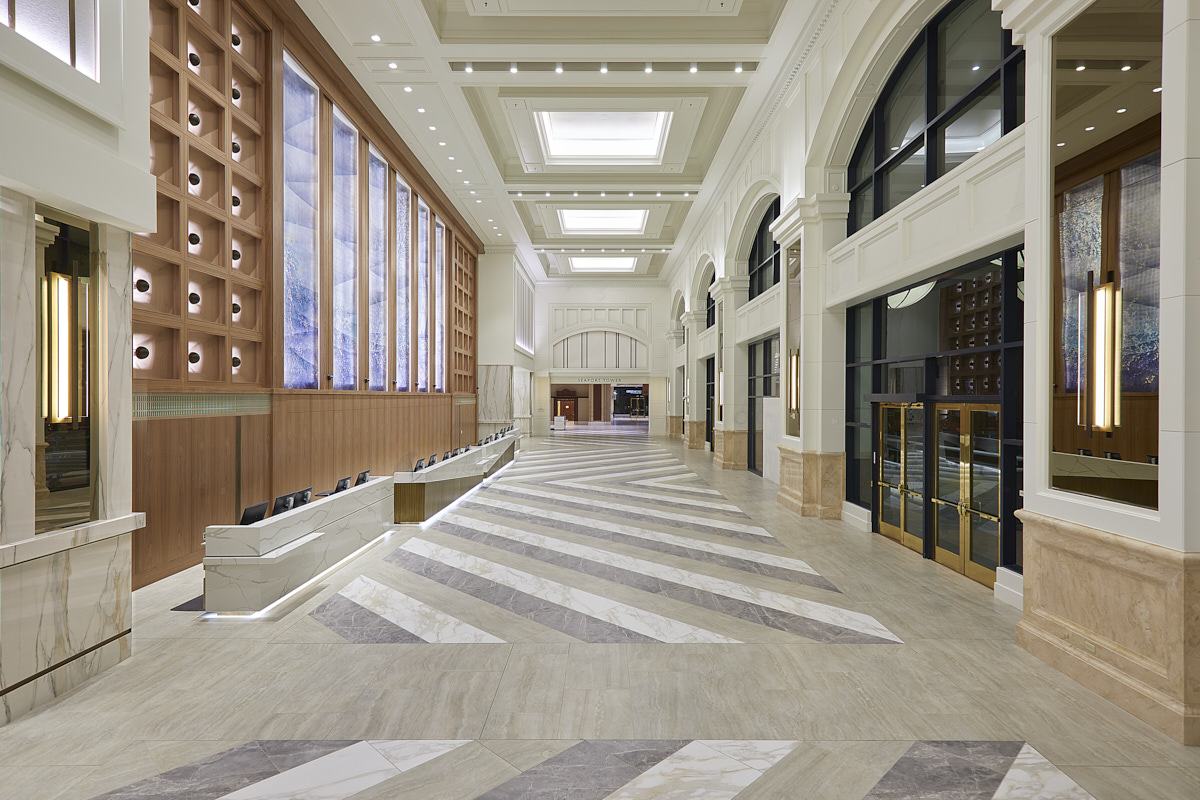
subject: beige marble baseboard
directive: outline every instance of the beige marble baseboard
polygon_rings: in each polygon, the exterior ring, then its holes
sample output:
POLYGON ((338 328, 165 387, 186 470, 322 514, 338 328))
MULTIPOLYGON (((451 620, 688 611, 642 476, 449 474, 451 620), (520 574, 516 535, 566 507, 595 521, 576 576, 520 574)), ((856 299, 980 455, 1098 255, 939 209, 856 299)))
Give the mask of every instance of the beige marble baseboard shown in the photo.
POLYGON ((747 430, 729 430, 715 429, 713 433, 714 466, 729 470, 746 470, 748 465, 747 430))
POLYGON ((1024 613, 1017 629, 1017 643, 1032 654, 1165 733, 1186 744, 1200 745, 1200 554, 1178 552, 1028 511, 1019 511, 1024 527, 1024 613))
POLYGON ((668 436, 671 438, 683 438, 684 434, 684 416, 669 415, 667 418, 668 430, 668 436))
POLYGON ((845 490, 845 454, 840 452, 799 451, 780 445, 780 487, 777 497, 780 503, 803 516, 831 519, 841 519, 845 490))
POLYGON ((705 448, 706 441, 705 436, 705 422, 702 420, 687 420, 685 423, 685 440, 687 448, 700 450, 705 448))

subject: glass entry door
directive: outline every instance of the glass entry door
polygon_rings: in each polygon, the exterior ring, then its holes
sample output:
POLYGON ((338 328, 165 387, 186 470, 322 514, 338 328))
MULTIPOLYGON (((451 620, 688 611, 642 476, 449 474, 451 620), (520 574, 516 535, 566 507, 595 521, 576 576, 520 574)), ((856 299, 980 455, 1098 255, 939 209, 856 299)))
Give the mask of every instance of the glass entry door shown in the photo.
POLYGON ((925 439, 924 406, 920 404, 880 404, 879 409, 880 419, 877 451, 880 455, 877 479, 879 526, 880 532, 919 552, 924 551, 925 495, 925 468, 924 461, 925 439))
POLYGON ((936 561, 989 586, 994 585, 999 557, 1000 502, 1001 494, 1000 465, 1000 414, 998 405, 939 405, 934 409, 937 434, 933 506, 934 518, 934 553, 936 561))

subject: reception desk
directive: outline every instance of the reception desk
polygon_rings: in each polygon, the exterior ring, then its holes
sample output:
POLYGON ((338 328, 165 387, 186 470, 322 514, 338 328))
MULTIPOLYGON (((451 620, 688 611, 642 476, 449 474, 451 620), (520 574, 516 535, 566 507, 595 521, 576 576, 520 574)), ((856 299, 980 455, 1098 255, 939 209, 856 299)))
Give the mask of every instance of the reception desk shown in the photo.
POLYGON ((521 435, 521 430, 514 430, 491 442, 416 472, 395 473, 394 521, 399 524, 414 524, 427 520, 513 460, 521 435))
POLYGON ((204 582, 205 612, 254 613, 265 608, 380 536, 390 527, 393 487, 392 478, 383 476, 336 494, 317 499, 303 506, 249 525, 208 526, 205 533, 204 582))

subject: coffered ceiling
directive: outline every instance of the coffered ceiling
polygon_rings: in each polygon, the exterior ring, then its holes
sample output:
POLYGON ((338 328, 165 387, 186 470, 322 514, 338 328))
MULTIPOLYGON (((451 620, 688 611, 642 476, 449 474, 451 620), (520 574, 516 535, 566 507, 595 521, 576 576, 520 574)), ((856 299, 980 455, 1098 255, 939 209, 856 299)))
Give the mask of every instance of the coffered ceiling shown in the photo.
POLYGON ((487 245, 514 246, 536 280, 656 280, 715 198, 716 190, 779 93, 779 83, 794 66, 797 43, 815 15, 831 0, 356 0, 298 0, 300 4, 487 245))

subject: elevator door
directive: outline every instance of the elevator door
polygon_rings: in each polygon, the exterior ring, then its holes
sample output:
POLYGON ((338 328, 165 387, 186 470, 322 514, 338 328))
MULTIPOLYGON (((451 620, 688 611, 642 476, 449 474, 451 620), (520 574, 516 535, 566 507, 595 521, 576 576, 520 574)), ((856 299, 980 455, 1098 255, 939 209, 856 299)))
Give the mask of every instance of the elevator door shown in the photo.
POLYGON ((876 481, 877 493, 878 525, 880 532, 919 552, 923 552, 924 546, 925 473, 924 460, 925 441, 924 408, 922 404, 880 404, 879 409, 879 439, 877 446, 879 465, 876 481))
POLYGON ((705 426, 706 442, 711 446, 713 442, 713 434, 716 408, 715 407, 716 381, 715 358, 708 358, 706 362, 706 409, 705 426))
POLYGON ((951 405, 939 404, 935 410, 937 435, 933 506, 934 518, 934 554, 937 561, 988 586, 994 585, 999 554, 1000 506, 1001 490, 999 405, 951 405))

